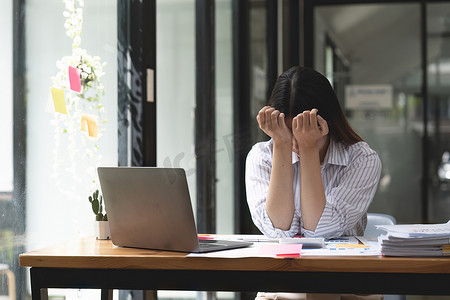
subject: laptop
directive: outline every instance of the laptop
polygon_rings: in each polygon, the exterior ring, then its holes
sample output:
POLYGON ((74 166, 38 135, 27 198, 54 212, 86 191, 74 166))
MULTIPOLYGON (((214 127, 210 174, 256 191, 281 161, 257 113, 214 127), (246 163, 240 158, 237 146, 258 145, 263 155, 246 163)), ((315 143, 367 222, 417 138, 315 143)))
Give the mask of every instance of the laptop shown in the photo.
POLYGON ((116 246, 198 253, 245 247, 253 243, 242 241, 235 241, 208 239, 199 239, 197 232, 185 172, 182 168, 130 167, 98 167, 98 172, 105 208, 107 212, 110 227, 112 243, 116 246))

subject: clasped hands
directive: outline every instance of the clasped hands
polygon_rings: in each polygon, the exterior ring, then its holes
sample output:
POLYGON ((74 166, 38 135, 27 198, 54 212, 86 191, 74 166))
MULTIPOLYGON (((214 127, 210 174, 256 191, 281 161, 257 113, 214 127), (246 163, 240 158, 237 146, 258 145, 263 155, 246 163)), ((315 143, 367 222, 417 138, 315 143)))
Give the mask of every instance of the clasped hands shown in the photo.
POLYGON ((297 115, 291 120, 289 117, 287 120, 285 114, 269 106, 264 106, 259 112, 257 116, 257 121, 261 129, 274 140, 274 143, 291 143, 294 151, 298 155, 301 149, 308 149, 317 148, 321 138, 327 135, 329 131, 327 123, 318 113, 318 109, 307 110, 297 115))

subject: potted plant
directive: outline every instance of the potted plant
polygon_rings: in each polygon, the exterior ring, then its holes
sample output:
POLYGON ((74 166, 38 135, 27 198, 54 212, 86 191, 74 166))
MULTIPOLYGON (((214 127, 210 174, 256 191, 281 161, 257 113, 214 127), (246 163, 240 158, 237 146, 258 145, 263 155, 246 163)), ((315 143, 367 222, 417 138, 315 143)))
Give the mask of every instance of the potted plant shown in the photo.
POLYGON ((106 211, 105 209, 105 214, 103 214, 103 206, 102 195, 99 196, 99 192, 97 189, 93 194, 92 196, 89 196, 89 202, 91 203, 92 209, 96 217, 95 224, 95 230, 96 238, 99 239, 110 239, 110 232, 108 220, 106 211))

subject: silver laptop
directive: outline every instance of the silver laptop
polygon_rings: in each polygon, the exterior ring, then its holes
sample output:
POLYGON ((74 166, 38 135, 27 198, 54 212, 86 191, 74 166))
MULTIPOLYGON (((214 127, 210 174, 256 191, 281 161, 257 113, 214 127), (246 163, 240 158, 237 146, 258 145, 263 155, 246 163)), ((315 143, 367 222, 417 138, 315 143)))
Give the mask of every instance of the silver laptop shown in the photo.
POLYGON ((187 252, 206 252, 251 246, 251 243, 240 241, 228 241, 209 239, 199 239, 197 233, 187 182, 184 169, 176 168, 128 167, 99 167, 98 171, 105 207, 108 217, 113 245, 119 246, 187 252))

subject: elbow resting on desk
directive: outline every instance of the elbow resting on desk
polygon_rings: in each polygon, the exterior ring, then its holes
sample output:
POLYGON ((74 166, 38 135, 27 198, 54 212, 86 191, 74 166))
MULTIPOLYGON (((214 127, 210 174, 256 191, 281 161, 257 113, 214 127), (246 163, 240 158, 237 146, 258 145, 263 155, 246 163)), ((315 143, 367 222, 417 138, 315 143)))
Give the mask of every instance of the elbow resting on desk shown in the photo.
POLYGON ((294 215, 294 210, 292 207, 292 212, 284 213, 280 212, 276 210, 274 212, 268 207, 266 207, 268 217, 269 216, 270 221, 271 220, 273 227, 284 231, 288 231, 291 227, 294 215))

